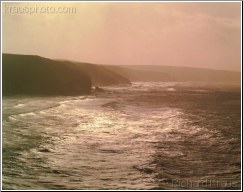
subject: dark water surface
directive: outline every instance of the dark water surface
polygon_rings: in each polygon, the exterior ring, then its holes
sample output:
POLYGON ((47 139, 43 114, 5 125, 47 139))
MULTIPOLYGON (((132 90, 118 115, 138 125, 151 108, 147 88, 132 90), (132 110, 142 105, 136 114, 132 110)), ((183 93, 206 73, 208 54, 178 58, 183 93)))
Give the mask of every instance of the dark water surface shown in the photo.
POLYGON ((2 109, 3 115, 2 129, 3 181, 3 189, 165 189, 240 189, 241 165, 240 155, 241 125, 241 102, 239 86, 230 86, 183 83, 135 83, 130 87, 106 87, 106 92, 89 96, 71 97, 4 97, 2 109))

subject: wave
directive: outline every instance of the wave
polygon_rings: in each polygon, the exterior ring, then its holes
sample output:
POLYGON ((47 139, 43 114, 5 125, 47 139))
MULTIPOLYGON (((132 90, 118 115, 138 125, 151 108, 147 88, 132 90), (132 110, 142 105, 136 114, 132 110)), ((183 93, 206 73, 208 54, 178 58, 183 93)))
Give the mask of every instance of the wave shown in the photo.
POLYGON ((37 114, 33 112, 27 112, 29 113, 23 113, 18 115, 22 117, 35 115, 37 114))
POLYGON ((7 118, 11 121, 17 121, 17 120, 14 116, 10 116, 7 118))
POLYGON ((20 108, 25 106, 25 104, 21 103, 18 104, 13 107, 17 108, 20 108))
MULTIPOLYGON (((35 186, 34 182, 41 182, 34 175, 47 175, 46 180, 50 182, 50 188, 64 180, 56 174, 68 173, 66 179, 78 179, 82 176, 83 181, 74 184, 69 180, 64 184, 66 188, 95 187, 99 189, 103 187, 118 188, 123 184, 130 188, 151 188, 155 185, 170 186, 173 179, 191 178, 196 181, 203 180, 205 176, 219 180, 223 177, 232 178, 238 182, 240 173, 240 139, 237 127, 241 127, 234 121, 239 119, 238 113, 233 112, 241 105, 237 103, 229 115, 228 110, 224 111, 232 118, 232 123, 224 117, 219 116, 222 104, 218 99, 220 95, 228 98, 226 93, 215 94, 214 92, 207 94, 193 93, 197 90, 207 90, 207 87, 191 87, 181 88, 172 84, 158 83, 153 86, 148 83, 144 85, 137 85, 133 88, 110 89, 115 91, 110 94, 94 95, 86 97, 65 97, 50 99, 43 98, 21 107, 22 113, 15 115, 11 114, 8 120, 16 122, 4 122, 4 135, 5 148, 9 144, 17 146, 13 151, 18 153, 23 150, 15 164, 20 166, 20 170, 31 177, 30 186, 35 186), (144 87, 148 88, 148 93, 144 93, 144 87), (216 106, 212 111, 209 106, 216 106), (205 105, 208 110, 203 110, 205 105), (237 134, 231 134, 234 130, 237 134), (15 139, 7 139, 13 136, 15 139), (168 90, 177 92, 167 92, 168 90)), ((13 168, 10 161, 5 161, 5 172, 13 168)), ((22 100, 14 103, 23 104, 22 100)), ((21 112, 15 108, 15 112, 21 112)), ((226 101, 224 107, 228 105, 226 101)), ((5 186, 10 186, 5 182, 5 186)))
POLYGON ((167 88, 167 91, 176 91, 176 89, 174 88, 167 88))

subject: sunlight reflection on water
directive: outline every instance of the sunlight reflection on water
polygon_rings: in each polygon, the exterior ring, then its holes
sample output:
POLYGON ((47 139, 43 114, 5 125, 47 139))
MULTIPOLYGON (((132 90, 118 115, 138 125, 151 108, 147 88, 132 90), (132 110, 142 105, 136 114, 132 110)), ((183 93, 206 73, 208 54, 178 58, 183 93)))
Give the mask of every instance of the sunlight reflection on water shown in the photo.
MULTIPOLYGON (((135 189, 150 189, 158 186, 158 182, 169 180, 172 176, 183 177, 201 178, 210 171, 213 176, 216 169, 226 163, 220 159, 218 151, 223 150, 227 147, 231 148, 230 143, 238 142, 237 136, 233 138, 226 138, 219 130, 211 128, 212 124, 207 125, 202 115, 211 115, 210 119, 214 118, 218 121, 217 113, 206 112, 197 114, 198 106, 194 107, 195 102, 192 102, 195 95, 189 99, 193 88, 186 84, 181 87, 177 87, 169 92, 165 91, 177 85, 173 83, 150 84, 136 84, 129 88, 121 87, 117 88, 107 87, 107 93, 85 97, 36 98, 15 99, 6 99, 3 108, 6 117, 3 122, 3 143, 4 149, 3 183, 5 188, 12 189, 135 189), (189 165, 194 166, 194 176, 188 171, 189 165), (188 109, 194 109, 192 115, 188 109), (221 147, 220 142, 224 142, 221 147), (203 154, 208 154, 209 158, 203 154)), ((234 173, 239 168, 232 164, 228 169, 232 174, 232 180, 239 175, 234 173)), ((231 157, 223 153, 226 162, 231 157)), ((198 91, 202 94, 207 94, 211 91, 198 91)), ((238 151, 233 154, 237 155, 238 151)))

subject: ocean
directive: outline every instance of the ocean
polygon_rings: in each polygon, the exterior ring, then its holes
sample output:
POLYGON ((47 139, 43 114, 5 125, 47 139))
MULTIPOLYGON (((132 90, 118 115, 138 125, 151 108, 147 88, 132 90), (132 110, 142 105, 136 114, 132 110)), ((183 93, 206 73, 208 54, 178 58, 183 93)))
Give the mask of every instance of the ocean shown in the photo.
POLYGON ((3 189, 34 189, 38 190, 57 189, 61 190, 70 189, 204 189, 240 189, 241 185, 241 90, 240 86, 184 82, 180 83, 170 82, 140 82, 127 86, 111 86, 103 87, 105 91, 94 93, 88 96, 64 97, 27 97, 22 96, 10 97, 3 97, 2 102, 2 163, 3 189))

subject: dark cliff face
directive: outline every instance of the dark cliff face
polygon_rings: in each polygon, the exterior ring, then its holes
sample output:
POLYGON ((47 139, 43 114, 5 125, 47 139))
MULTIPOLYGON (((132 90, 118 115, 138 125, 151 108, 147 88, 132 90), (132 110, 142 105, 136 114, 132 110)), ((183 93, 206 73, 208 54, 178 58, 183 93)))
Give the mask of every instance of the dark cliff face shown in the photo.
POLYGON ((76 95, 89 94, 91 91, 91 80, 89 76, 80 69, 79 69, 73 64, 69 62, 59 61, 52 60, 37 56, 22 55, 8 54, 2 54, 2 95, 44 95, 48 96, 61 95, 76 95))

